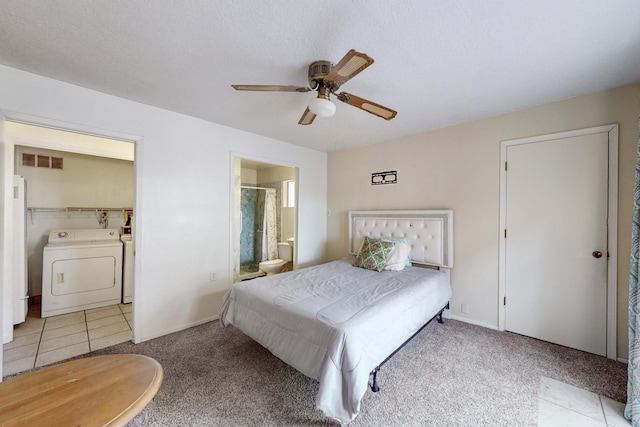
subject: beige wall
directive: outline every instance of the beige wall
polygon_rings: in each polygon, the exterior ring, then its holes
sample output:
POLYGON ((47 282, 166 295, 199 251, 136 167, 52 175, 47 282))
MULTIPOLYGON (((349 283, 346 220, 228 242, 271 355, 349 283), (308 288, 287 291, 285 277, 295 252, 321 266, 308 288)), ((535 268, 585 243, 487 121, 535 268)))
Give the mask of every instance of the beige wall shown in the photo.
POLYGON ((257 171, 253 169, 243 168, 241 168, 241 184, 245 185, 246 184, 256 185, 257 183, 257 171))
POLYGON ((15 172, 26 179, 28 183, 27 203, 29 207, 55 208, 78 207, 131 208, 134 202, 134 163, 131 161, 30 147, 17 146, 15 172), (63 169, 54 169, 23 166, 20 161, 23 153, 59 157, 63 159, 63 169))
MULTIPOLYGON (((27 241, 29 296, 42 295, 42 252, 51 230, 62 229, 102 228, 96 212, 57 212, 46 208, 87 207, 111 209, 133 208, 134 202, 134 163, 131 161, 30 147, 16 146, 15 173, 22 176, 27 180, 27 207, 32 208, 44 208, 30 212, 27 224, 27 241), (22 153, 50 156, 63 158, 63 169, 54 169, 23 166, 21 163, 22 153)), ((123 211, 107 211, 108 227, 118 229, 125 224, 123 211)))
MULTIPOLYGON (((296 179, 296 169, 292 167, 279 166, 258 170, 258 182, 262 182, 266 183, 279 181, 294 180, 296 179)), ((291 207, 281 207, 281 240, 286 242, 286 239, 295 237, 295 208, 291 207)))
POLYGON ((257 178, 259 183, 265 183, 279 181, 290 180, 295 179, 295 168, 291 167, 283 166, 276 166, 262 169, 257 172, 257 178))
POLYGON ((498 277, 500 141, 615 123, 619 123, 619 199, 617 345, 618 358, 627 358, 628 350, 627 324, 628 278, 633 187, 640 106, 640 83, 630 85, 515 112, 350 150, 331 152, 328 159, 328 207, 329 211, 327 251, 329 261, 348 254, 347 215, 349 210, 380 209, 453 209, 455 230, 455 263, 452 273, 452 314, 468 321, 494 328, 498 328, 498 277), (370 186, 371 172, 398 170, 398 183, 394 185, 370 186), (459 309, 464 302, 468 307, 468 314, 462 314, 459 309))

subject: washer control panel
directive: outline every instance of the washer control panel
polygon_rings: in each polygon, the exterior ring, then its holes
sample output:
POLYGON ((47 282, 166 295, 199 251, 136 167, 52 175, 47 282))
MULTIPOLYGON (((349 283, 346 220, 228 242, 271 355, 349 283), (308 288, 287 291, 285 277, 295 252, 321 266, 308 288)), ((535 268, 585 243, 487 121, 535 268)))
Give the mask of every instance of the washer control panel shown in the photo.
POLYGON ((120 240, 120 235, 117 229, 77 229, 75 230, 52 230, 49 235, 48 243, 60 243, 81 242, 113 240, 120 240))

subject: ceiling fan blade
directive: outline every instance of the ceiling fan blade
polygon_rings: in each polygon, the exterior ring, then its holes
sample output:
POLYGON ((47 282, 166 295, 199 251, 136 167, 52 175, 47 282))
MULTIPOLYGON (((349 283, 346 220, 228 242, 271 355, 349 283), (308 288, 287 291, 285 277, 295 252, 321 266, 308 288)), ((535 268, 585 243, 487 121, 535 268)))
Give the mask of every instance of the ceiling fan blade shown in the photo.
POLYGON ((351 49, 332 69, 324 78, 325 82, 330 81, 335 83, 339 87, 353 77, 362 71, 374 62, 373 58, 370 57, 363 53, 351 49))
POLYGON ((305 111, 301 117, 298 123, 298 124, 303 125, 308 125, 312 124, 316 116, 315 114, 310 111, 308 107, 307 107, 305 111))
POLYGON ((307 92, 312 90, 307 87, 302 86, 286 85, 231 85, 234 89, 238 90, 247 91, 268 91, 291 92, 307 92))
POLYGON ((387 120, 391 120, 397 115, 397 111, 393 110, 389 108, 345 92, 342 92, 336 96, 338 99, 348 104, 361 109, 375 115, 387 120))

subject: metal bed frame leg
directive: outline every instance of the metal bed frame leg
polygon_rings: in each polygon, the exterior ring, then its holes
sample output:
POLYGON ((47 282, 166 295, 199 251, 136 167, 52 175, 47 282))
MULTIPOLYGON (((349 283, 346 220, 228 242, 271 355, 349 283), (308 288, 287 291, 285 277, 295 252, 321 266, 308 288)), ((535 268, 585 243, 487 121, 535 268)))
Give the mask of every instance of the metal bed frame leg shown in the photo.
POLYGON ((437 316, 437 319, 438 323, 443 324, 443 313, 445 309, 449 309, 450 307, 449 303, 448 302, 444 309, 442 310, 441 310, 437 316))
POLYGON ((390 355, 379 365, 369 374, 373 376, 372 383, 370 387, 373 392, 378 392, 380 389, 377 382, 377 375, 380 370, 381 366, 385 364, 388 360, 406 345, 434 319, 437 319, 438 323, 443 324, 443 313, 445 309, 450 309, 449 301, 446 306, 442 308, 442 310, 433 317, 426 323, 407 340, 390 355))
POLYGON ((377 383, 377 373, 378 373, 380 369, 379 365, 378 367, 376 367, 372 373, 373 377, 373 381, 371 386, 371 390, 374 392, 378 392, 380 389, 377 383))

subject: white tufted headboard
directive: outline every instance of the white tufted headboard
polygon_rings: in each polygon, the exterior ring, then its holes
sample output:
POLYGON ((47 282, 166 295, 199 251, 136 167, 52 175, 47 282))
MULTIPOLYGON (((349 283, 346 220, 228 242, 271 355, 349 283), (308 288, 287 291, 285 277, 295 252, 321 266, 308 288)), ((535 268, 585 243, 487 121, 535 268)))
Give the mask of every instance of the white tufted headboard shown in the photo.
POLYGON ((453 210, 398 210, 394 211, 349 211, 349 227, 350 253, 356 254, 366 236, 381 237, 408 237, 411 241, 411 248, 410 257, 413 263, 429 265, 449 268, 453 268, 453 210))

